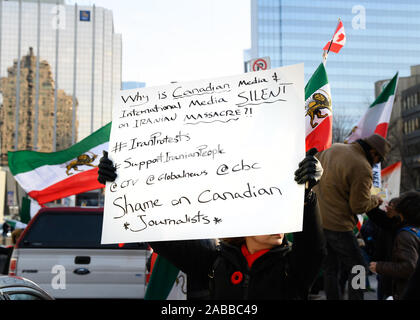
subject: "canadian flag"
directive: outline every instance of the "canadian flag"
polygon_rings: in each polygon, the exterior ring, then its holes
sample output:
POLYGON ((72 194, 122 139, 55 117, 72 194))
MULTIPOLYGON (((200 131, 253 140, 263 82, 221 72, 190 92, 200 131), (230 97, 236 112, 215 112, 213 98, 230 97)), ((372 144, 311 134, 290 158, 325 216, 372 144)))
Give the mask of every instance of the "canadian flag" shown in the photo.
POLYGON ((341 20, 339 20, 336 30, 334 34, 333 39, 326 44, 323 49, 325 51, 331 51, 335 53, 339 53, 339 52, 344 45, 346 41, 346 37, 343 24, 341 20), (331 47, 330 45, 331 42, 331 47))

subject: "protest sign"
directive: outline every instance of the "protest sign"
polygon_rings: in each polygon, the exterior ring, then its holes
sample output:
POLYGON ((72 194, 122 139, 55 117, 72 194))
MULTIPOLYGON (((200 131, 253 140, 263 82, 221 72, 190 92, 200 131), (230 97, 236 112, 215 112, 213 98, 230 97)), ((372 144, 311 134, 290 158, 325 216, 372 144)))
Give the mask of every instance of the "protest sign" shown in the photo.
POLYGON ((173 83, 163 86, 121 91, 115 102, 109 146, 109 157, 117 167, 117 180, 106 183, 102 243, 134 242, 168 240, 215 238, 300 231, 302 227, 304 192, 304 186, 294 182, 294 173, 305 154, 305 121, 303 63, 280 68, 249 73, 236 76, 182 83, 173 83))

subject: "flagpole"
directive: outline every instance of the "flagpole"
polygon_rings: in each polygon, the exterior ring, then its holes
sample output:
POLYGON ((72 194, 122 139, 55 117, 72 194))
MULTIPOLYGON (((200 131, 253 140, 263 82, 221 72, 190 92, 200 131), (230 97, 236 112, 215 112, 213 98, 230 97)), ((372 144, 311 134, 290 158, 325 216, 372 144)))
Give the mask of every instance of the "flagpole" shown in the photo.
POLYGON ((334 39, 334 36, 340 23, 341 19, 342 18, 338 18, 338 20, 336 28, 334 31, 333 35, 331 40, 327 51, 324 50, 323 55, 323 63, 325 66, 327 58, 327 57, 329 53, 331 47, 334 39))
POLYGON ((322 57, 323 58, 323 62, 324 66, 326 65, 327 55, 327 53, 324 49, 322 57))

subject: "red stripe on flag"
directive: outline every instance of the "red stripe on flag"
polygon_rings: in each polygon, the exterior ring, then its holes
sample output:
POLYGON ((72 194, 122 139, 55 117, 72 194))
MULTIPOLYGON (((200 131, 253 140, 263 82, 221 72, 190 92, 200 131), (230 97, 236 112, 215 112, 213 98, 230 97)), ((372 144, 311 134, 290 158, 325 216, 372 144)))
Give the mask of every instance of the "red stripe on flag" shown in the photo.
POLYGON ((147 285, 150 280, 150 277, 152 273, 154 265, 158 255, 154 252, 153 252, 151 256, 151 259, 150 270, 146 277, 146 283, 147 285))
MULTIPOLYGON (((344 45, 340 45, 334 42, 333 42, 330 48, 330 51, 335 53, 339 53, 339 52, 343 46, 344 45)), ((329 44, 328 45, 329 47, 329 44)))
POLYGON ((73 195, 92 190, 99 189, 105 186, 97 181, 98 173, 98 168, 93 168, 95 169, 88 170, 63 180, 42 190, 36 191, 31 191, 28 195, 32 198, 38 201, 39 204, 42 204, 67 197, 68 196, 73 195))
POLYGON ((386 138, 387 134, 388 127, 388 123, 384 122, 377 125, 375 130, 374 133, 378 134, 385 138, 386 138))
POLYGON ((388 175, 389 174, 392 172, 396 169, 400 167, 401 167, 401 161, 399 161, 381 170, 381 175, 384 176, 388 175))
POLYGON ((329 148, 332 143, 332 116, 330 115, 321 122, 311 133, 306 136, 306 151, 312 148, 317 148, 319 152, 329 148))

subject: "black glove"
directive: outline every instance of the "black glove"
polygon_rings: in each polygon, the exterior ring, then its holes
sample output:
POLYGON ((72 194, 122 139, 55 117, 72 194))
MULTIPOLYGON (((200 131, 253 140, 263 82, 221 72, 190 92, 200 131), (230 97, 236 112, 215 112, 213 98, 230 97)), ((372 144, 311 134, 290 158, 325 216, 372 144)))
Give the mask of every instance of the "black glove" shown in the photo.
POLYGON ((111 182, 115 180, 117 176, 116 172, 116 168, 114 167, 113 163, 108 157, 108 152, 104 150, 103 153, 103 157, 100 159, 98 167, 99 168, 98 172, 98 176, 97 180, 102 184, 106 184, 106 181, 111 181, 111 182))
POLYGON ((306 192, 309 192, 319 181, 323 173, 323 169, 319 161, 314 155, 318 152, 316 148, 312 148, 306 153, 306 157, 299 164, 299 168, 295 172, 295 180, 298 184, 302 184, 308 182, 306 188, 306 192))

